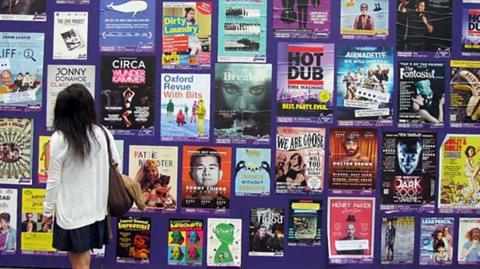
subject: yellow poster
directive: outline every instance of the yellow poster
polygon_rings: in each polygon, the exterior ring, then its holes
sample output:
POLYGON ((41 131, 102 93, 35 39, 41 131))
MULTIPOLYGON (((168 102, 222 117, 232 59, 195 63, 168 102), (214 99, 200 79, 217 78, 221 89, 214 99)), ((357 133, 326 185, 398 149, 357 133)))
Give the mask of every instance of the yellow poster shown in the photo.
POLYGON ((49 151, 50 136, 39 136, 38 151, 38 174, 37 178, 39 183, 46 183, 46 182, 48 178, 48 168, 50 156, 49 151))

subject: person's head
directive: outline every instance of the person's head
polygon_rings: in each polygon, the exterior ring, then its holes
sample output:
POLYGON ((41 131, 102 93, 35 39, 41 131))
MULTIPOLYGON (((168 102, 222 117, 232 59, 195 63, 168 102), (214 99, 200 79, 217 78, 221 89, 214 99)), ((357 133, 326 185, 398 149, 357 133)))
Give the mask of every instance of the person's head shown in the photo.
POLYGON ((27 221, 32 221, 33 217, 33 213, 29 212, 28 211, 25 215, 27 221))
POLYGON ((418 139, 401 139, 397 144, 397 150, 398 164, 400 169, 405 175, 409 175, 414 172, 418 165, 421 156, 420 156, 422 149, 422 145, 418 139))
POLYGON ((178 244, 183 244, 184 240, 184 237, 180 231, 173 231, 171 234, 171 243, 178 244))
POLYGON ((446 236, 450 234, 450 227, 446 226, 443 228, 443 234, 446 236))
POLYGON ((186 7, 185 10, 185 16, 187 21, 190 22, 195 23, 195 12, 194 8, 190 7, 186 7))
POLYGON ((440 240, 442 239, 444 235, 443 232, 444 231, 436 231, 435 235, 435 239, 440 240))
POLYGON ((425 12, 426 8, 426 1, 424 0, 418 0, 416 5, 417 9, 417 11, 421 13, 424 12, 425 12))
POLYGON ((189 260, 196 260, 200 257, 200 253, 198 252, 197 248, 196 248, 192 246, 191 245, 188 249, 188 256, 189 260))
POLYGON ((2 85, 9 86, 13 84, 12 79, 12 73, 8 70, 3 70, 0 74, 0 80, 2 85))
POLYGON ((393 226, 393 224, 392 220, 388 220, 388 226, 393 226))
POLYGON ((200 239, 199 235, 198 235, 197 231, 190 231, 188 234, 188 239, 190 243, 197 243, 200 239))
POLYGON ((295 154, 292 154, 289 160, 289 168, 294 167, 298 167, 302 165, 303 161, 303 160, 302 156, 298 153, 293 153, 295 154))
POLYGON ((287 159, 287 157, 283 154, 281 154, 277 156, 277 162, 276 160, 277 166, 277 167, 281 168, 285 166, 287 159))
POLYGON ((465 151, 465 155, 469 158, 473 157, 476 153, 476 148, 473 146, 467 146, 466 150, 465 151))
POLYGON ((343 145, 345 152, 347 156, 355 156, 358 152, 360 148, 358 142, 358 136, 351 134, 345 137, 343 145))
POLYGON ((182 249, 178 246, 173 246, 171 252, 171 259, 174 260, 182 260, 183 258, 183 254, 184 256, 182 249))
POLYGON ((4 213, 0 213, 0 229, 3 230, 7 230, 9 227, 10 222, 11 218, 10 214, 5 212, 4 213))
POLYGON ((476 227, 477 228, 473 228, 469 231, 468 231, 466 236, 469 241, 473 241, 474 240, 479 241, 480 239, 480 228, 476 227))
POLYGON ((93 125, 98 125, 96 115, 94 101, 92 96, 85 86, 81 84, 72 84, 60 92, 57 97, 54 110, 54 117, 53 126, 56 131, 60 131, 65 137, 68 144, 75 156, 79 157, 83 160, 88 156, 91 149, 91 145, 89 141, 89 133, 91 137, 95 137, 93 130, 93 125))
POLYGON ((137 248, 145 248, 149 238, 148 237, 140 234, 136 234, 133 241, 133 246, 135 246, 137 248))
POLYGON ((266 233, 266 229, 267 230, 265 226, 261 225, 263 226, 260 226, 259 230, 258 230, 260 238, 261 238, 265 237, 266 233))
POLYGON ((221 157, 219 153, 215 149, 206 147, 197 150, 191 155, 190 160, 190 175, 197 185, 197 186, 214 187, 218 184, 223 174, 221 167, 221 157))
POLYGON ((348 223, 346 229, 347 237, 349 238, 353 238, 355 233, 355 225, 352 223, 348 223))
POLYGON ((362 3, 360 6, 360 10, 362 15, 366 15, 368 12, 368 4, 366 3, 362 3))

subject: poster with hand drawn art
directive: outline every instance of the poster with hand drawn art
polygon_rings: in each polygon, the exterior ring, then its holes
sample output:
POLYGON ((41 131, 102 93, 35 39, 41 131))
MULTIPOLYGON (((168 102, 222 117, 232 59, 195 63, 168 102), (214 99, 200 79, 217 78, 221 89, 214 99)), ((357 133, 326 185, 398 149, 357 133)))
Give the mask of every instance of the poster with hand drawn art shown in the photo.
POLYGON ((235 196, 270 196, 270 182, 271 160, 271 148, 236 148, 236 157, 234 173, 235 187, 235 196))
POLYGON ((53 60, 86 60, 88 51, 88 12, 54 12, 54 25, 53 56, 53 60))
POLYGON ((168 246, 167 257, 169 265, 197 266, 201 266, 203 262, 203 258, 205 235, 203 229, 203 220, 185 219, 170 219, 169 223, 168 240, 168 246))
POLYGON ((234 267, 241 267, 242 257, 242 219, 222 218, 207 218, 207 266, 218 267, 223 267, 227 266, 234 267))

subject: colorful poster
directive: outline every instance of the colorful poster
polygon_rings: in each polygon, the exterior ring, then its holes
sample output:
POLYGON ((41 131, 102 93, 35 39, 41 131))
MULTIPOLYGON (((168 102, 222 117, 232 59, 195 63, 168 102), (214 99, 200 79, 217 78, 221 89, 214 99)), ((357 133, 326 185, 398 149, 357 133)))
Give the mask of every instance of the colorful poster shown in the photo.
POLYGON ((43 204, 45 197, 45 189, 22 188, 21 219, 21 250, 22 254, 49 255, 64 255, 65 253, 58 252, 52 247, 53 231, 53 217, 47 218, 43 216, 43 204))
POLYGON ((21 111, 40 111, 42 102, 43 75, 44 37, 44 33, 26 33, 2 32, 0 35, 0 74, 1 78, 0 87, 0 111, 8 111, 12 112, 21 111))
POLYGON ((421 227, 420 244, 419 261, 420 265, 452 265, 452 259, 454 250, 453 246, 454 230, 454 217, 445 217, 441 218, 437 217, 425 217, 421 219, 421 227))
POLYGON ((100 0, 99 38, 100 52, 154 52, 155 46, 155 24, 156 0, 137 0, 133 1, 113 0, 100 0))
POLYGON ((452 19, 453 15, 452 0, 431 0, 413 1, 397 0, 396 19, 397 46, 398 56, 403 57, 425 57, 433 56, 437 58, 451 57, 452 31, 452 19))
POLYGON ((161 112, 160 129, 162 141, 171 141, 208 142, 210 134, 210 121, 211 117, 210 104, 210 74, 171 74, 161 73, 161 112))
POLYGON ((34 128, 32 119, 22 118, 0 118, 0 144, 1 148, 0 155, 0 183, 5 184, 13 184, 32 185, 32 166, 33 144, 33 132, 34 128))
POLYGON ((342 0, 340 10, 340 33, 344 39, 365 39, 369 40, 374 39, 386 39, 389 34, 389 0, 342 0))
POLYGON ((309 39, 325 38, 329 37, 330 33, 331 19, 331 1, 311 0, 313 1, 301 0, 293 1, 277 0, 273 0, 273 30, 276 38, 311 38, 309 39))
POLYGON ((78 83, 86 87, 93 97, 95 98, 95 65, 48 65, 48 70, 47 83, 48 89, 47 93, 46 116, 46 124, 47 130, 52 131, 53 127, 54 108, 58 94, 61 91, 71 84, 78 83))
POLYGON ((405 128, 440 127, 444 127, 445 95, 445 85, 444 87, 445 76, 444 63, 422 62, 412 62, 399 62, 399 76, 398 89, 399 93, 398 102, 398 126, 405 128))
POLYGON ((410 216, 394 216, 390 217, 382 217, 381 246, 381 264, 413 264, 414 248, 415 228, 415 218, 410 216))
POLYGON ((146 202, 146 211, 163 212, 175 212, 177 207, 177 188, 178 152, 178 148, 170 146, 133 145, 132 145, 129 146, 129 176, 139 182, 146 202))
POLYGON ((228 144, 233 143, 238 143, 269 144, 271 131, 271 110, 272 64, 216 64, 215 73, 215 87, 214 128, 215 142, 228 144))
POLYGON ((15 254, 17 247, 17 196, 18 194, 17 189, 0 188, 0 221, 1 225, 0 230, 0 255, 6 255, 15 254))
POLYGON ((457 260, 459 264, 480 264, 480 248, 479 244, 480 238, 480 218, 460 218, 459 221, 458 249, 458 258, 457 260))
POLYGON ((23 1, 13 0, 6 0, 1 2, 0 9, 0 20, 19 21, 38 21, 43 22, 47 20, 46 13, 46 5, 47 0, 41 0, 29 1, 21 0, 23 1))
POLYGON ((480 165, 479 151, 480 139, 480 135, 454 134, 447 134, 440 149, 440 164, 439 187, 439 194, 438 203, 439 211, 443 213, 469 213, 476 214, 480 213, 480 209, 478 206, 480 199, 479 173, 480 165))
POLYGON ((330 146, 329 150, 330 154, 329 163, 329 189, 335 192, 350 192, 355 190, 365 192, 375 191, 377 170, 377 129, 356 129, 336 128, 330 130, 330 146))
POLYGON ((167 259, 169 265, 198 266, 202 266, 203 248, 205 238, 203 230, 203 220, 198 220, 170 219, 169 223, 168 242, 168 246, 167 259))
POLYGON ((374 235, 375 197, 328 197, 328 218, 327 222, 328 240, 328 246, 329 264, 373 263, 374 235))
POLYGON ((313 194, 318 194, 322 192, 324 188, 323 182, 325 170, 325 129, 321 128, 287 127, 277 126, 275 171, 276 187, 276 193, 313 194))
POLYGON ((207 266, 223 267, 228 266, 237 267, 241 267, 242 231, 242 219, 217 218, 207 218, 207 266))
POLYGON ((337 90, 336 88, 337 106, 336 117, 339 121, 339 125, 350 126, 364 125, 369 126, 387 126, 392 125, 393 102, 392 97, 394 88, 393 79, 393 49, 389 47, 374 47, 366 46, 362 47, 350 46, 340 46, 337 50, 337 90))
POLYGON ((267 30, 267 0, 229 0, 227 1, 219 1, 218 30, 218 62, 253 62, 266 63, 267 30))
POLYGON ((213 7, 211 2, 163 2, 162 61, 162 67, 165 69, 209 69, 211 65, 211 41, 212 35, 211 31, 212 27, 211 16, 212 18, 213 7))
POLYGON ((480 98, 479 94, 480 86, 480 61, 472 61, 452 60, 450 64, 451 66, 450 95, 450 123, 451 127, 468 128, 476 128, 480 127, 480 111, 479 106, 480 98))
POLYGON ((464 8, 462 15, 462 42, 461 40, 462 48, 462 56, 479 56, 480 54, 480 9, 470 9, 464 8))
POLYGON ((382 163, 381 161, 382 174, 381 210, 392 211, 425 211, 433 213, 435 205, 435 180, 437 177, 437 166, 436 157, 437 153, 436 144, 436 134, 432 132, 383 132, 382 155, 382 163))
POLYGON ((284 237, 285 215, 283 208, 251 208, 250 213, 249 240, 249 256, 267 256, 284 257, 284 237))
POLYGON ((322 243, 322 201, 318 200, 312 200, 303 199, 299 200, 290 200, 289 205, 288 240, 288 246, 309 246, 307 247, 320 246, 322 243))
POLYGON ((480 3, 480 0, 463 0, 463 3, 480 3))
POLYGON ((117 225, 117 230, 116 261, 120 263, 147 264, 150 262, 151 242, 151 222, 150 218, 132 217, 119 217, 117 225))
POLYGON ((86 60, 88 52, 88 12, 55 12, 54 15, 55 19, 54 22, 53 45, 53 60, 86 60))
POLYGON ((148 56, 102 56, 101 61, 100 115, 101 117, 100 123, 108 128, 116 135, 154 135, 154 113, 155 91, 155 68, 154 57, 148 56))
POLYGON ((276 95, 277 103, 277 122, 329 123, 333 122, 333 110, 334 68, 334 44, 310 43, 293 43, 279 42, 277 58, 278 63, 277 84, 277 91, 276 95))
POLYGON ((182 187, 182 209, 184 213, 197 213, 224 214, 228 213, 230 208, 232 151, 230 147, 183 146, 182 187))
POLYGON ((50 156, 50 136, 44 136, 42 135, 38 137, 38 170, 37 177, 38 183, 46 183, 46 182, 48 178, 48 171, 50 156))
POLYGON ((56 3, 59 4, 89 4, 90 2, 90 0, 56 0, 56 3))
POLYGON ((236 164, 234 172, 235 182, 235 196, 270 196, 270 182, 271 160, 271 148, 236 148, 236 164))

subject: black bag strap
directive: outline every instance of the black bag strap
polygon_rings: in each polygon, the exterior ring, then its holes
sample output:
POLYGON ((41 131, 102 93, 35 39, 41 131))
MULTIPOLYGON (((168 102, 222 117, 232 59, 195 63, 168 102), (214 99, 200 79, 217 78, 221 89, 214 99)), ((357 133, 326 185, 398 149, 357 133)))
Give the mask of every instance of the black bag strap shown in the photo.
POLYGON ((116 164, 113 160, 111 151, 110 140, 106 130, 104 128, 106 127, 101 126, 100 127, 102 130, 104 134, 106 139, 108 152, 109 160, 110 165, 111 165, 115 166, 116 164))

